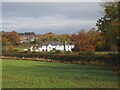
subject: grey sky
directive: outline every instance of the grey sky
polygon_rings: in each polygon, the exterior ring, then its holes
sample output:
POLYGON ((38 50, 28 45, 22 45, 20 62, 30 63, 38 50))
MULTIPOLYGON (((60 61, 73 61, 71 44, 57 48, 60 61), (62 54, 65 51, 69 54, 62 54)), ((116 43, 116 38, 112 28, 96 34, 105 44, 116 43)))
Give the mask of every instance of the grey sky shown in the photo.
POLYGON ((15 27, 17 32, 22 32, 33 31, 36 33, 45 33, 49 32, 60 33, 76 33, 83 29, 89 30, 90 28, 95 27, 95 24, 98 18, 99 19, 101 16, 101 8, 99 4, 99 2, 74 2, 76 3, 70 2, 72 3, 68 2, 56 2, 58 3, 50 2, 45 2, 47 3, 39 2, 3 2, 2 8, 3 22, 3 27, 4 31, 12 31, 13 29, 13 27, 15 27))

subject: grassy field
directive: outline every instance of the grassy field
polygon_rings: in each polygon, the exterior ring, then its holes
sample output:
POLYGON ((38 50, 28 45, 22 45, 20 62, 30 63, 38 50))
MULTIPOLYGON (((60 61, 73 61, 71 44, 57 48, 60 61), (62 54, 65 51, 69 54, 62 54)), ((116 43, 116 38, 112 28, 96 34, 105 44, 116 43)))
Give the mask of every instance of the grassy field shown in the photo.
POLYGON ((104 66, 95 66, 85 65, 67 64, 60 63, 42 62, 32 61, 14 60, 5 60, 4 58, 3 63, 3 69, 2 78, 3 82, 2 87, 5 88, 117 88, 118 86, 118 79, 117 75, 110 70, 104 66))

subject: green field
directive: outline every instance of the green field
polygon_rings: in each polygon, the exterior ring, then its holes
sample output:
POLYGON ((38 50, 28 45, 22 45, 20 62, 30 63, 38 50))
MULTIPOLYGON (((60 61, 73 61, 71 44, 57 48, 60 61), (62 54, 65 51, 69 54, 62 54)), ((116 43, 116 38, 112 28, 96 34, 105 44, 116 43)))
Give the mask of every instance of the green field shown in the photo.
POLYGON ((3 82, 2 83, 2 87, 5 88, 102 88, 117 88, 118 86, 118 78, 116 74, 104 66, 95 66, 85 65, 67 64, 60 63, 44 62, 31 61, 17 60, 4 60, 6 59, 2 60, 3 64, 2 70, 3 68, 2 78, 3 82))

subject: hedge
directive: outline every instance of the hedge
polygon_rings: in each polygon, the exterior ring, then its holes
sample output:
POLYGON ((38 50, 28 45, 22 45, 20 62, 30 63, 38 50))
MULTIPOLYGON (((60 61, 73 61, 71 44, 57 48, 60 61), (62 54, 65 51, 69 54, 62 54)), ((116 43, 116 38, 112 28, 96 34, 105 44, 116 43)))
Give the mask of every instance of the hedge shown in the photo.
POLYGON ((9 53, 2 53, 2 56, 10 57, 25 58, 43 58, 47 60, 48 59, 54 60, 62 62, 74 62, 79 63, 77 62, 87 63, 94 62, 103 63, 109 65, 118 65, 120 62, 119 60, 120 56, 120 55, 114 55, 116 54, 108 55, 94 55, 96 54, 90 55, 86 55, 72 54, 57 54, 43 53, 29 53, 31 52, 27 53, 23 53, 19 52, 13 53, 15 52, 11 53, 13 52, 9 53))

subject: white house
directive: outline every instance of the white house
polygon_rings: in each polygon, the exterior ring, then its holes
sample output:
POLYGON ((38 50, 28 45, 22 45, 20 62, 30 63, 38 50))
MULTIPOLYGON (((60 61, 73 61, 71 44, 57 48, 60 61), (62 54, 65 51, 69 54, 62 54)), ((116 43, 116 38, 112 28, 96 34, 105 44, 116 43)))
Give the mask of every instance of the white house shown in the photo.
POLYGON ((30 51, 41 52, 45 51, 48 52, 57 50, 61 51, 65 52, 63 51, 68 51, 72 52, 72 49, 76 46, 68 43, 66 43, 63 45, 62 43, 58 42, 47 42, 45 43, 41 46, 40 45, 37 49, 37 47, 33 47, 33 45, 30 49, 30 51))

